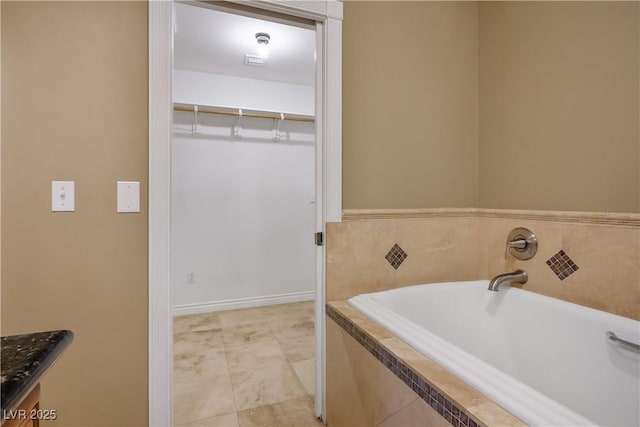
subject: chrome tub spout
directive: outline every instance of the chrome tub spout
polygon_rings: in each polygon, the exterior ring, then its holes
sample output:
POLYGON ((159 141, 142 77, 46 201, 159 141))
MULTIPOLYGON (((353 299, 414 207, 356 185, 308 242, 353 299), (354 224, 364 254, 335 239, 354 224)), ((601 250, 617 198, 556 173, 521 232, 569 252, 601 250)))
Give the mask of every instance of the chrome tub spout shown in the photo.
POLYGON ((488 290, 497 292, 499 287, 504 284, 509 284, 516 283, 523 284, 527 283, 528 279, 528 274, 524 271, 519 269, 511 273, 500 274, 492 279, 488 287, 488 290))

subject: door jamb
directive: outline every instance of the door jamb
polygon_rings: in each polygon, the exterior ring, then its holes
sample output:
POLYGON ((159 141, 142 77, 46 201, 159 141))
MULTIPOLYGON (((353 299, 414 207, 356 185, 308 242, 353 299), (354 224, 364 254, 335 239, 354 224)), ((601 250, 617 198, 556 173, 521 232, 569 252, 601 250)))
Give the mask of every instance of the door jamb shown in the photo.
MULTIPOLYGON (((170 274, 170 216, 172 113, 173 25, 173 1, 149 1, 149 178, 149 330, 148 334, 149 372, 149 426, 168 426, 172 424, 171 386, 172 382, 172 322, 170 274)), ((342 123, 342 28, 343 6, 340 1, 332 0, 319 1, 227 0, 231 2, 280 13, 315 20, 322 34, 318 44, 321 48, 316 90, 318 95, 316 116, 321 117, 315 134, 321 136, 317 142, 322 151, 323 182, 319 183, 322 193, 324 210, 319 230, 326 234, 326 222, 341 222, 341 197, 342 156, 341 145, 342 123)), ((325 420, 325 344, 324 337, 325 282, 324 271, 316 288, 316 327, 317 333, 316 376, 323 381, 316 381, 316 414, 325 420)), ((319 261, 324 263, 326 251, 323 245, 319 261)))

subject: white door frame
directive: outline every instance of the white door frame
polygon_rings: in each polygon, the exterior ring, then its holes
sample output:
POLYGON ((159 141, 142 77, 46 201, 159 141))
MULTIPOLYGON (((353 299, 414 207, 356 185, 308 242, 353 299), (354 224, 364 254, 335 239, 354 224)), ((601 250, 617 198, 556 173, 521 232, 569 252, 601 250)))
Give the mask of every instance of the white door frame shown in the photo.
MULTIPOLYGON (((149 426, 172 426, 172 318, 170 272, 170 220, 172 115, 173 1, 149 1, 149 241, 149 426)), ((253 7, 317 21, 316 135, 318 148, 316 154, 317 176, 324 176, 316 184, 316 190, 322 199, 323 210, 317 214, 316 228, 326 234, 325 223, 341 221, 341 172, 342 95, 342 26, 343 6, 341 2, 333 0, 320 1, 306 0, 290 1, 268 0, 226 0, 253 7)), ((325 304, 325 279, 324 274, 325 246, 318 251, 317 262, 322 272, 316 286, 316 394, 315 415, 325 416, 325 340, 324 326, 325 304)))

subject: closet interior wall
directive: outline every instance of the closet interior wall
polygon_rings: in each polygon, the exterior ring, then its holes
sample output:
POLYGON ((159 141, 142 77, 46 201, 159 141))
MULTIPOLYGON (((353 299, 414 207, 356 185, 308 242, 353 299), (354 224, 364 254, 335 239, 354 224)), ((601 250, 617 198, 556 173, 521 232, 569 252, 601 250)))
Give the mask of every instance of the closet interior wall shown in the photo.
MULTIPOLYGON (((174 130, 172 152, 172 275, 174 313, 179 314, 277 302, 313 299, 315 282, 315 248, 313 244, 315 213, 315 126, 314 122, 282 121, 276 138, 277 120, 202 113, 198 115, 197 133, 193 133, 194 112, 174 111, 174 130)), ((180 70, 174 70, 174 103, 221 106, 309 115, 314 114, 314 87, 180 70)))

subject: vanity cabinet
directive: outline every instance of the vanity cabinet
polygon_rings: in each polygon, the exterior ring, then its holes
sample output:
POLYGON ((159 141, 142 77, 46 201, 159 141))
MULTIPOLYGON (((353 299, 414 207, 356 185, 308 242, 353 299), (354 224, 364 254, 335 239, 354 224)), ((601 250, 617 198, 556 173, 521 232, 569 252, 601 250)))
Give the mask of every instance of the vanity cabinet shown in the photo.
POLYGON ((39 405, 40 397, 40 383, 42 378, 73 340, 73 332, 66 330, 49 331, 0 337, 0 374, 1 379, 0 390, 0 418, 2 427, 38 427, 41 420, 55 420, 58 414, 56 409, 41 409, 39 405))
POLYGON ((38 415, 40 395, 40 385, 38 384, 19 405, 16 410, 9 411, 4 413, 5 420, 2 424, 2 427, 39 427, 39 422, 38 415))

